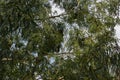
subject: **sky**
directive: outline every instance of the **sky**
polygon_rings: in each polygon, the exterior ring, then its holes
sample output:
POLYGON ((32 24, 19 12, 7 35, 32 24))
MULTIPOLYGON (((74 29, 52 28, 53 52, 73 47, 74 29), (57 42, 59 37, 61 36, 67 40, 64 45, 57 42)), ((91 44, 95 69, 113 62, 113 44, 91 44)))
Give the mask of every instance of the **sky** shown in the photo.
POLYGON ((120 25, 116 25, 115 28, 115 37, 119 38, 118 39, 118 43, 120 47, 120 25))

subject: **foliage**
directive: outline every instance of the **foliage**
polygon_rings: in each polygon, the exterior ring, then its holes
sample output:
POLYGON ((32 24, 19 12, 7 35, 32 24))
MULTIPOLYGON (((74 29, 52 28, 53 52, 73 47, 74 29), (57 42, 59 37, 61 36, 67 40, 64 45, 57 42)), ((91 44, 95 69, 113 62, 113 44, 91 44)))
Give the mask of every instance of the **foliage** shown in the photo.
POLYGON ((114 36, 115 32, 114 28, 116 24, 119 24, 119 10, 120 4, 119 0, 105 0, 107 1, 101 0, 102 1, 94 0, 54 0, 53 3, 66 11, 62 14, 58 15, 51 15, 52 11, 51 10, 52 5, 50 4, 48 0, 0 0, 0 67, 1 65, 0 72, 0 80, 35 80, 38 75, 42 77, 43 80, 112 80, 117 79, 120 75, 120 54, 119 49, 120 49, 118 45, 117 40, 114 36), (59 49, 61 48, 61 42, 63 42, 64 30, 67 22, 72 28, 68 34, 70 35, 70 39, 68 40, 67 45, 72 53, 59 53, 59 49), (52 64, 51 62, 51 57, 55 60, 52 64), (64 57, 68 55, 65 59, 64 57))

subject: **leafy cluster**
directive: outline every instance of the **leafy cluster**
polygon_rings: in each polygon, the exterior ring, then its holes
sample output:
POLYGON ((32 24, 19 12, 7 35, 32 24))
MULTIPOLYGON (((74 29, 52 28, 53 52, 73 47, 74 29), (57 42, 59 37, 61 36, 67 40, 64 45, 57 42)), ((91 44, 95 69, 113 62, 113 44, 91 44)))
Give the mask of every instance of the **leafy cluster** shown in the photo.
POLYGON ((120 4, 119 0, 100 0, 102 1, 96 0, 54 0, 52 4, 56 4, 60 9, 64 9, 66 11, 62 14, 58 15, 52 15, 52 9, 51 11, 52 6, 50 0, 0 0, 0 67, 1 65, 0 72, 0 80, 35 80, 39 76, 44 80, 115 80, 120 79, 120 49, 118 45, 117 40, 115 37, 115 32, 114 28, 116 24, 119 24, 120 4), (68 34, 70 37, 66 44, 70 50, 65 53, 59 53, 61 47, 61 43, 65 40, 62 39, 65 38, 64 31, 67 28, 66 23, 72 25, 68 34))

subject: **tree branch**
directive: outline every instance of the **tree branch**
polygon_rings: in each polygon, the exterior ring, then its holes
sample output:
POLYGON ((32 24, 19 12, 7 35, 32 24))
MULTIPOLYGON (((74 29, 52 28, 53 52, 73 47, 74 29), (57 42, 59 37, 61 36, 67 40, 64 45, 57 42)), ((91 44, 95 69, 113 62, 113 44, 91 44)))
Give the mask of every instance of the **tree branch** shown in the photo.
MULTIPOLYGON (((65 56, 72 55, 72 53, 54 53, 53 56, 55 55, 58 56, 62 56, 67 55, 65 56)), ((14 59, 10 58, 2 58, 1 62, 2 61, 12 61, 14 59)), ((48 56, 52 54, 47 54, 43 56, 48 56)))
POLYGON ((67 15, 66 13, 63 13, 58 15, 52 16, 50 16, 46 18, 42 19, 34 19, 37 20, 46 20, 59 17, 67 15))

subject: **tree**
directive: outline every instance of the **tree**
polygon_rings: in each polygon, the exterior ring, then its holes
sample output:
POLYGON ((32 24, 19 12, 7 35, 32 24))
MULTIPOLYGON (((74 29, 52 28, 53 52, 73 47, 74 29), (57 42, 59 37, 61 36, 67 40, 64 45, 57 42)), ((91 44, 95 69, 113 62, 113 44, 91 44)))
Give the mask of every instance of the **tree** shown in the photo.
POLYGON ((38 75, 45 80, 59 80, 63 79, 68 80, 113 80, 117 78, 120 74, 118 70, 120 70, 120 60, 119 47, 116 39, 114 36, 115 31, 114 28, 116 24, 119 24, 119 10, 120 4, 119 0, 109 0, 105 1, 89 0, 63 0, 65 1, 58 0, 54 0, 53 3, 66 11, 63 14, 57 15, 51 15, 51 9, 52 5, 50 4, 48 0, 1 0, 0 3, 0 60, 0 79, 5 80, 10 80, 8 79, 15 80, 19 79, 26 80, 35 80, 38 75), (66 27, 66 23, 72 26, 69 33, 70 37, 67 44, 68 47, 71 52, 60 54, 59 51, 64 34, 64 30, 66 27), (52 57, 55 61, 52 63, 50 62, 52 57), (63 57, 68 55, 68 57, 66 58, 63 57), (61 19, 56 21, 55 19, 61 19), (114 72, 116 74, 111 74, 114 72), (61 56, 58 55, 63 55, 61 56))

